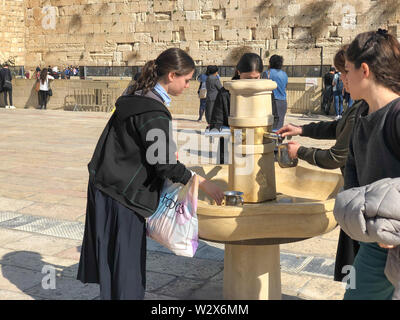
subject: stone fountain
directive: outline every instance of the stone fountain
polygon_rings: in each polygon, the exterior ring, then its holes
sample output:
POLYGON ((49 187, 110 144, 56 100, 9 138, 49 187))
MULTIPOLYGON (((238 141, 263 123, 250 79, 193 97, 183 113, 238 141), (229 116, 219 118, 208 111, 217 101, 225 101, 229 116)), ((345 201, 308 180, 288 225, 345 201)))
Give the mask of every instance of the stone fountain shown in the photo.
POLYGON ((224 263, 224 285, 223 294, 225 299, 281 299, 280 244, 299 241, 326 233, 334 229, 337 224, 333 216, 334 198, 342 185, 341 175, 327 171, 309 169, 299 166, 281 169, 274 161, 275 142, 267 138, 273 123, 271 100, 271 91, 276 88, 276 83, 270 80, 237 80, 224 82, 224 87, 231 92, 231 105, 229 121, 231 129, 231 160, 228 165, 208 165, 190 168, 195 172, 214 182, 224 190, 243 191, 244 204, 236 206, 217 206, 204 194, 200 192, 198 205, 199 233, 200 238, 225 244, 224 263))

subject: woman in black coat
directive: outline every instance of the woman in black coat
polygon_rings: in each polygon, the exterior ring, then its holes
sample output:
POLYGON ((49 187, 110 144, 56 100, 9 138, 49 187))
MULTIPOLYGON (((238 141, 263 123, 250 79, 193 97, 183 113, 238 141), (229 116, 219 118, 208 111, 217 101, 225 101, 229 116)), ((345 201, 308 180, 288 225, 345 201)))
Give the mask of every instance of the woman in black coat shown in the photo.
MULTIPOLYGON (((176 159, 176 144, 170 139, 171 115, 167 107, 172 99, 168 95, 178 96, 189 86, 189 82, 193 75, 195 66, 192 58, 181 49, 171 48, 160 54, 157 59, 150 61, 145 65, 139 78, 128 90, 127 95, 120 97, 116 103, 116 109, 100 137, 91 160, 88 165, 89 173, 88 193, 85 229, 77 278, 84 283, 100 283, 100 299, 143 299, 145 294, 146 276, 146 218, 152 215, 158 206, 161 190, 165 180, 187 184, 193 174, 185 166, 176 159), (158 131, 157 144, 162 143, 165 149, 155 151, 153 147, 154 140, 148 140, 148 135, 158 131)), ((223 192, 214 184, 199 176, 199 187, 219 204, 223 201, 223 192)))
POLYGON ((206 101, 206 107, 205 111, 206 119, 207 123, 210 124, 210 120, 212 113, 215 101, 218 94, 222 87, 222 85, 219 79, 218 72, 218 67, 216 66, 210 66, 207 68, 208 76, 206 82, 206 88, 207 92, 206 101))

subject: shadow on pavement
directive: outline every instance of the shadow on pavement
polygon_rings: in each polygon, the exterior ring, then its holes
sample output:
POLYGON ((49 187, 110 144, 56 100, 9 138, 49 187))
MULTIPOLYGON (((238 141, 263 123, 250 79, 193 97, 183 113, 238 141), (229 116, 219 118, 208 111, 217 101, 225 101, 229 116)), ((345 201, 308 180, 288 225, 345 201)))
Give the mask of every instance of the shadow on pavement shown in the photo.
MULTIPOLYGON (((76 279, 78 267, 77 263, 68 266, 57 264, 57 261, 63 263, 63 258, 53 257, 47 257, 46 262, 40 253, 29 251, 16 251, 4 255, 0 261, 2 276, 6 281, 0 281, 4 283, 2 287, 9 291, 18 292, 27 295, 36 300, 91 300, 99 297, 99 286, 96 284, 84 284, 76 279)), ((67 264, 70 260, 64 259, 67 264)))

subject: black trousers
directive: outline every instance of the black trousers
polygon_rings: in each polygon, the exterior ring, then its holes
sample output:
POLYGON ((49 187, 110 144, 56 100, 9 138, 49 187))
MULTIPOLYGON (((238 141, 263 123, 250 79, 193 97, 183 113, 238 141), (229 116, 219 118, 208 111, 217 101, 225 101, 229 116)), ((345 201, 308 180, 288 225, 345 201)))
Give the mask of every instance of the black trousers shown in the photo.
POLYGON ((45 91, 41 90, 38 92, 39 104, 40 108, 46 109, 47 104, 48 92, 49 91, 45 91))
POLYGON ((356 256, 360 246, 358 241, 351 239, 341 228, 340 230, 335 265, 334 276, 334 280, 340 282, 348 274, 342 272, 343 267, 348 265, 349 266, 353 265, 355 257, 356 256))
POLYGON ((12 95, 12 88, 8 89, 4 89, 4 101, 6 106, 9 105, 13 106, 12 95), (9 98, 10 104, 7 103, 7 102, 7 93, 9 98))
POLYGON ((146 236, 145 219, 99 190, 89 182, 85 229, 77 278, 84 283, 100 283, 100 299, 105 300, 140 300, 144 298, 146 281, 146 236))

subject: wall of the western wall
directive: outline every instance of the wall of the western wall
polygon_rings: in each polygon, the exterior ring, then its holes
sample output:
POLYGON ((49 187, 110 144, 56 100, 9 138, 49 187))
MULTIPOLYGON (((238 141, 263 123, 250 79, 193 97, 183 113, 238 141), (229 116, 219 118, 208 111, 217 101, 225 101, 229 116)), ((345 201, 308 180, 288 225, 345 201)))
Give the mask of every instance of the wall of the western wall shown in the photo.
POLYGON ((67 64, 101 66, 143 65, 145 61, 156 57, 160 52, 169 47, 180 47, 189 52, 198 65, 234 65, 243 51, 250 50, 261 54, 266 64, 269 56, 276 53, 284 56, 286 65, 311 65, 330 64, 334 53, 341 45, 350 41, 357 33, 382 27, 399 36, 400 1, 395 0, 207 0, 0 0, 0 20, 2 48, 1 57, 13 54, 18 56, 18 63, 33 69, 36 65, 57 65, 61 67, 67 64), (25 16, 25 33, 21 22, 25 16))
POLYGON ((15 62, 16 65, 24 65, 26 53, 25 48, 25 21, 24 19, 26 6, 25 5, 25 0, 0 0, 0 64, 10 59, 15 62))

